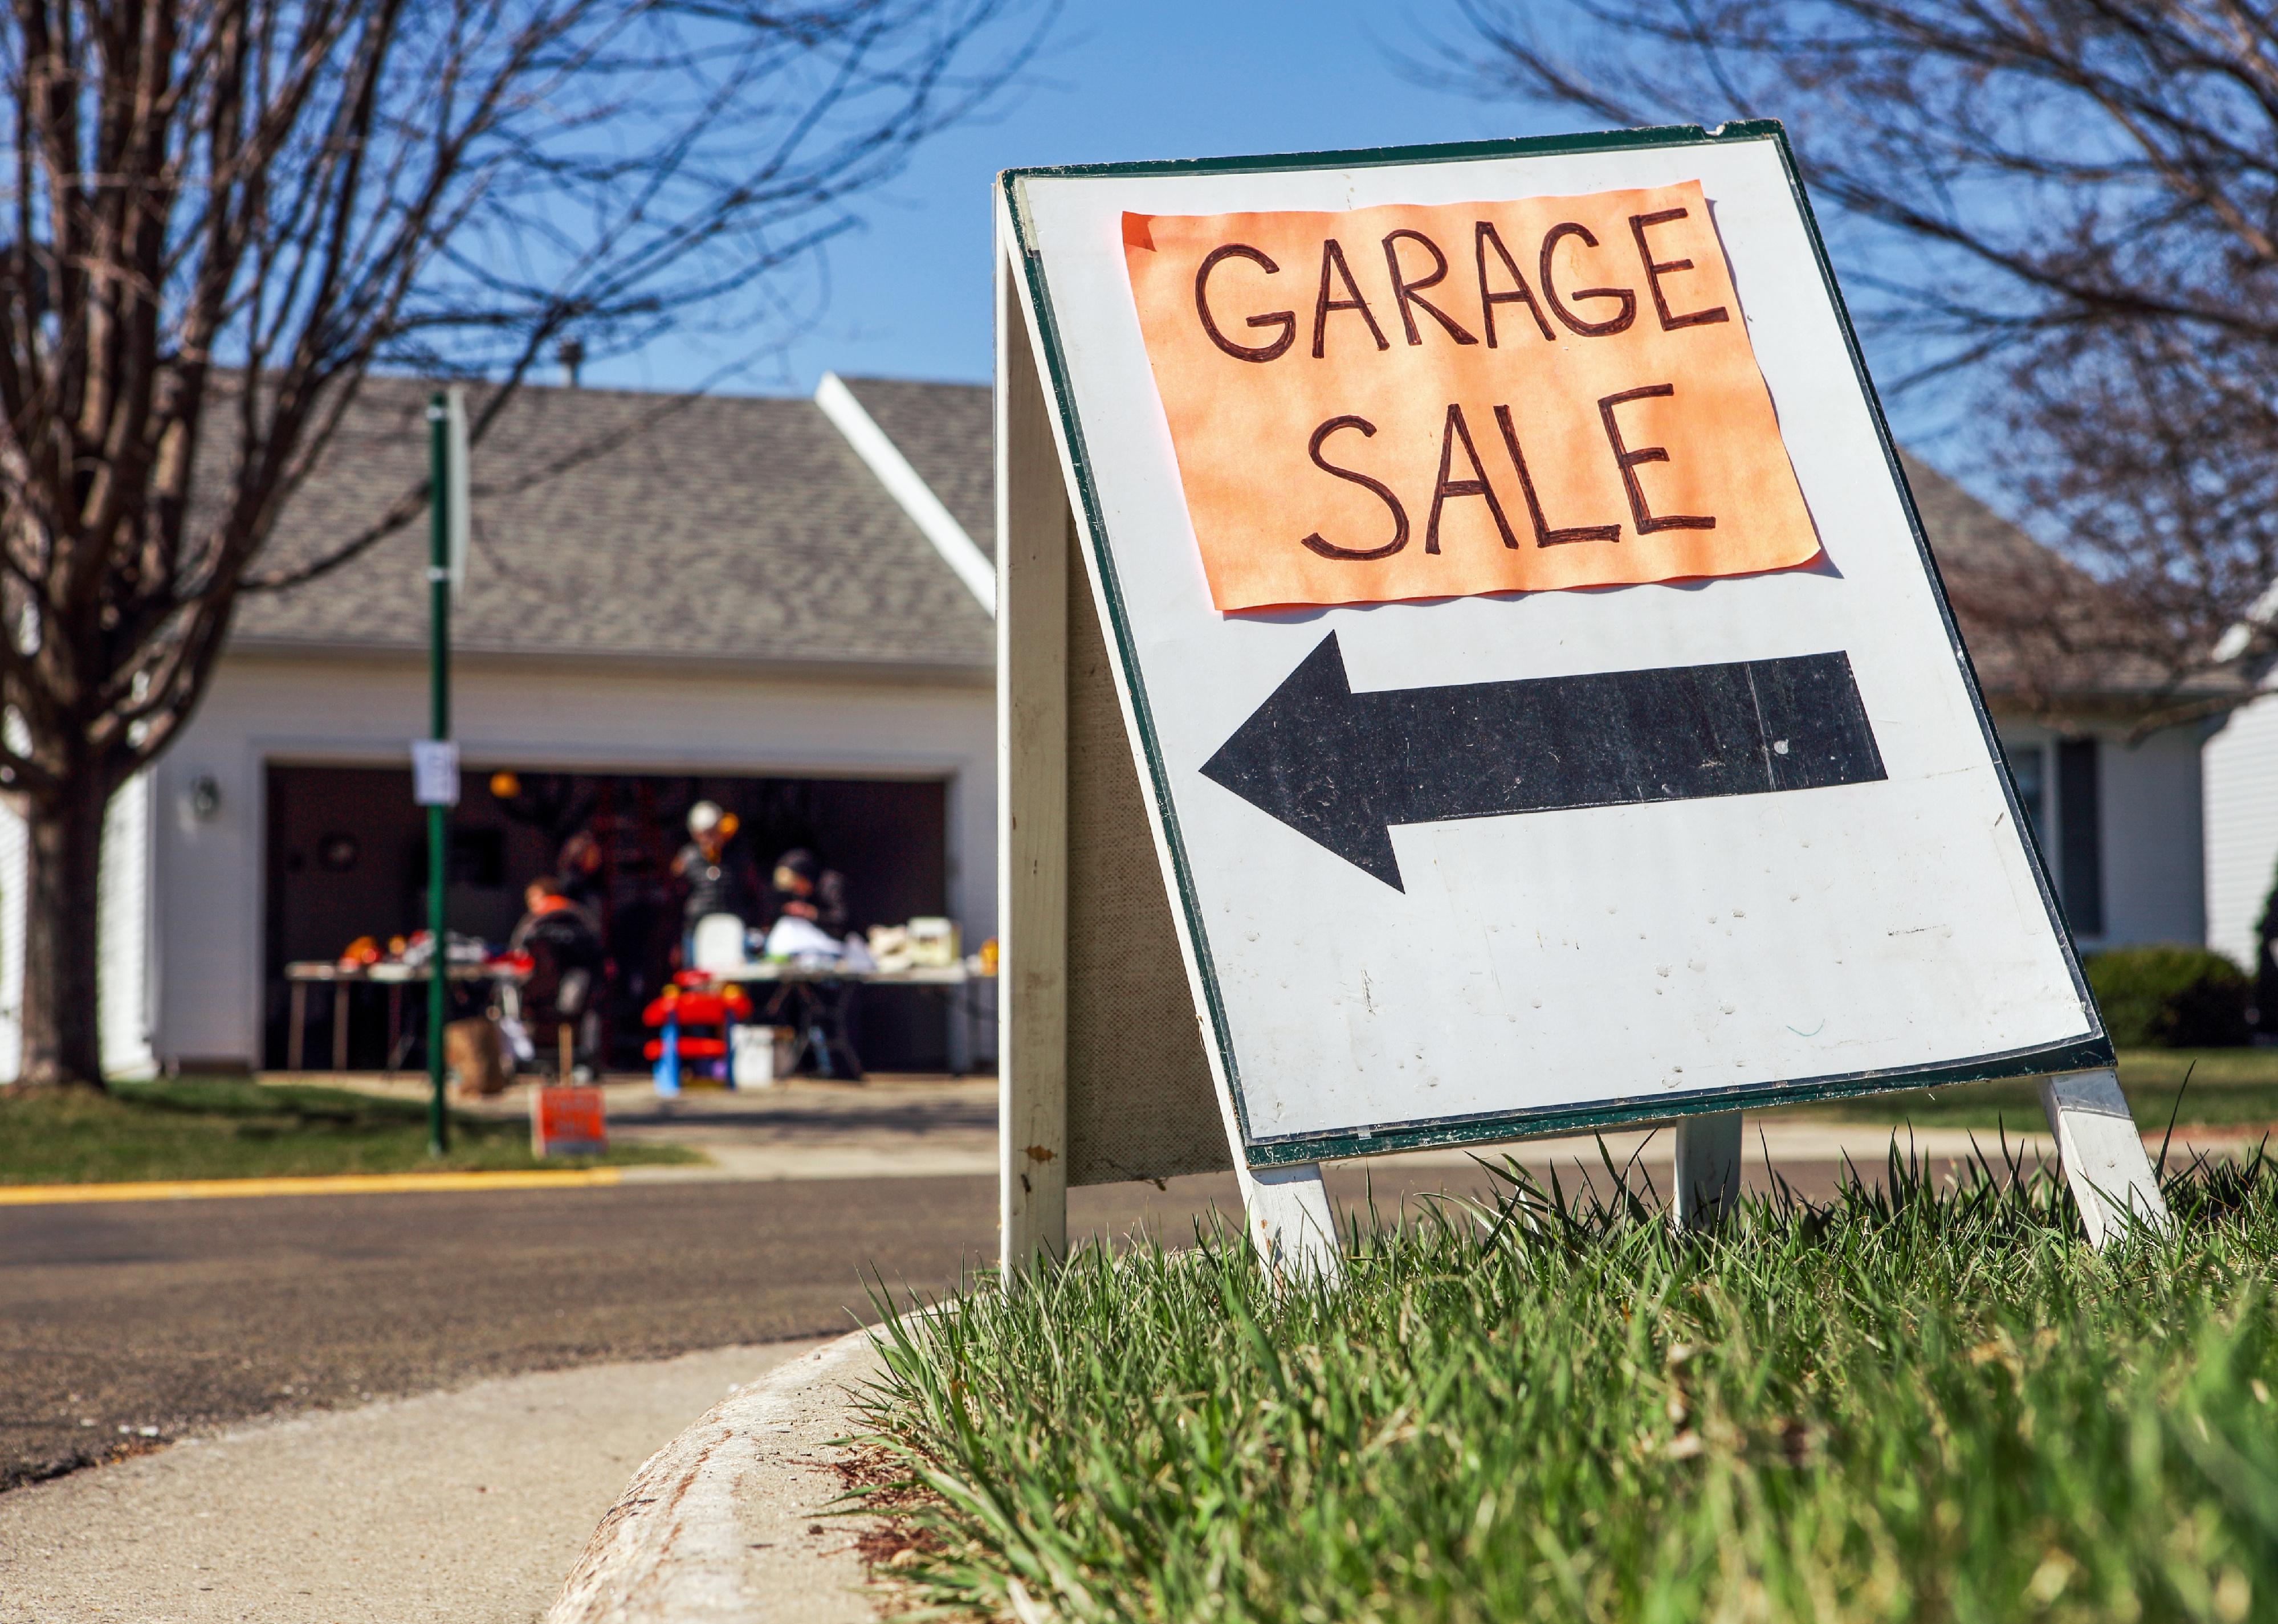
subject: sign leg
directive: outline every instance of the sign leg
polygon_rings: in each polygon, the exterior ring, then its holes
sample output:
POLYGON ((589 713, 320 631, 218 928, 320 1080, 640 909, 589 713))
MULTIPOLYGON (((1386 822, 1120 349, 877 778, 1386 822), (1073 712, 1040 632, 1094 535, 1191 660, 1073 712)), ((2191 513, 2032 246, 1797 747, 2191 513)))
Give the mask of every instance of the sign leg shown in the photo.
POLYGON ((2131 1217, 2156 1228, 2167 1228, 2172 1221, 2131 1114, 2111 1069, 2044 1077, 2039 1088, 2050 1130, 2056 1140, 2065 1175, 2080 1209, 2091 1243, 2099 1248, 2125 1232, 2131 1217))
POLYGON ((1679 1119, 1675 1131, 1675 1149, 1673 1221, 1681 1228, 1713 1228, 1738 1201, 1742 1166, 1742 1112, 1736 1110, 1691 1116, 1679 1119))
POLYGON ((997 603, 998 741, 1000 1262, 1008 1279, 1066 1251, 1067 593, 1073 524, 1046 401, 1007 267, 1000 255, 998 266, 998 378, 996 434, 999 543, 997 603))
POLYGON ((1250 1242, 1271 1271, 1284 1278, 1316 1277, 1332 1283, 1342 1276, 1342 1254, 1337 1228, 1318 1163, 1301 1163, 1258 1170, 1239 1170, 1245 1209, 1245 1222, 1250 1242))

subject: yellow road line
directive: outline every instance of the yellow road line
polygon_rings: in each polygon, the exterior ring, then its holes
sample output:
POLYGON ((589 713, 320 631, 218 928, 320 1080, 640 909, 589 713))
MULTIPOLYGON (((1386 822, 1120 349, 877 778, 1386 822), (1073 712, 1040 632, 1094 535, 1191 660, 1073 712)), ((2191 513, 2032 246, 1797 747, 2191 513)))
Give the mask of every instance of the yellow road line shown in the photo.
POLYGON ((560 1170, 453 1171, 58 1185, 0 1186, 0 1206, 303 1195, 518 1189, 616 1185, 622 1170, 609 1167, 560 1170))

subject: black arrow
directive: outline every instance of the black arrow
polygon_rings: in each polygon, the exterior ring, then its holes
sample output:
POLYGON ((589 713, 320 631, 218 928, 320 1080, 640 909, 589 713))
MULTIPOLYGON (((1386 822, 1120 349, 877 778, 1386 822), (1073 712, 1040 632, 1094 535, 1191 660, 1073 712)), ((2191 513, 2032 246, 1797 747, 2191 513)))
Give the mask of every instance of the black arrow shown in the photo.
POLYGON ((1353 694, 1332 631, 1202 768, 1204 775, 1395 889, 1403 889, 1388 826, 1594 806, 1805 789, 1884 779, 1883 764, 1846 653, 1353 694))

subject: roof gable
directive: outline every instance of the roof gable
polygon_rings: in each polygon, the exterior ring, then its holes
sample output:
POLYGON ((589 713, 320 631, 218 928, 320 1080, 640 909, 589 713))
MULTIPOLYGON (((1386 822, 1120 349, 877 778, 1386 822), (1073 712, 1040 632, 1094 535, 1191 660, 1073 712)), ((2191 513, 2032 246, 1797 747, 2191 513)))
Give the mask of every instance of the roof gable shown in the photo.
MULTIPOLYGON (((807 400, 524 387, 473 452, 473 528, 468 582, 453 614, 453 645, 469 652, 980 669, 994 663, 994 635, 987 615, 825 416, 807 400)), ((370 378, 315 472, 285 508, 262 567, 271 572, 319 556, 372 521, 425 474, 427 384, 421 379, 370 378)), ((425 646, 427 526, 415 522, 326 575, 284 591, 246 594, 233 626, 233 644, 372 650, 425 646)))
POLYGON ((871 378, 845 378, 847 387, 987 557, 995 559, 995 534, 992 395, 990 386, 871 378))

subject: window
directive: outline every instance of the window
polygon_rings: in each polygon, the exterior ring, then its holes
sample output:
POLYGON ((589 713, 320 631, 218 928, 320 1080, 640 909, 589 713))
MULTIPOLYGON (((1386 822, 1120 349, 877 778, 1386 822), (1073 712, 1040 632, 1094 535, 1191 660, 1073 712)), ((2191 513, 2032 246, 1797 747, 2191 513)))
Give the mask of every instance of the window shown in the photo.
POLYGON ((2093 938, 2105 932, 2101 866, 2100 790, 2098 740, 2089 736, 2060 739, 2052 744, 2003 743, 2018 799, 2068 919, 2076 935, 2093 938))
POLYGON ((2063 739, 2057 746, 2057 804, 2060 856, 2060 889, 2068 916, 2076 934, 2091 938, 2104 934, 2105 926, 2101 879, 2100 801, 2098 740, 2091 736, 2063 739))
POLYGON ((2024 809, 2034 838, 2045 855, 2049 851, 2049 837, 2046 813, 2046 754, 2040 744, 2004 744, 2017 796, 2024 809))

